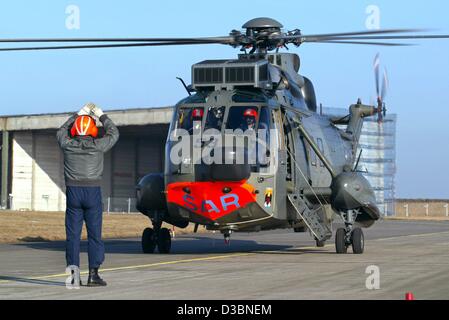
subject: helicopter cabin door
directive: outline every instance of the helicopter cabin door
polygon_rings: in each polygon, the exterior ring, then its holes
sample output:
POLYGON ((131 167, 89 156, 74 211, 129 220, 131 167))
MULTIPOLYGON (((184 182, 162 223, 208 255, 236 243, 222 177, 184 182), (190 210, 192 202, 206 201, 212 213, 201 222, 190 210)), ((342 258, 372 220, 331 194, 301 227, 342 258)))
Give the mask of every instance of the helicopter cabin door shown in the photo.
MULTIPOLYGON (((311 146, 307 142, 307 148, 309 163, 310 173, 313 187, 329 187, 328 178, 329 173, 324 164, 319 158, 313 150, 311 146)), ((326 156, 326 151, 324 147, 324 138, 321 136, 314 136, 313 138, 317 145, 320 151, 326 156)))

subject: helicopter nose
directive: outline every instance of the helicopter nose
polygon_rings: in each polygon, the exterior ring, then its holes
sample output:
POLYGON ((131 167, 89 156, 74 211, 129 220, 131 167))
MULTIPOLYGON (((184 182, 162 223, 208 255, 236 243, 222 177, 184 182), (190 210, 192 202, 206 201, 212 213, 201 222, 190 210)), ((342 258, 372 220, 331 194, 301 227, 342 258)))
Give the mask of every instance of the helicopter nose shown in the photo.
POLYGON ((223 148, 222 150, 221 161, 215 161, 210 164, 202 163, 195 166, 195 181, 243 181, 249 179, 251 172, 251 167, 248 157, 248 152, 246 148, 223 148))

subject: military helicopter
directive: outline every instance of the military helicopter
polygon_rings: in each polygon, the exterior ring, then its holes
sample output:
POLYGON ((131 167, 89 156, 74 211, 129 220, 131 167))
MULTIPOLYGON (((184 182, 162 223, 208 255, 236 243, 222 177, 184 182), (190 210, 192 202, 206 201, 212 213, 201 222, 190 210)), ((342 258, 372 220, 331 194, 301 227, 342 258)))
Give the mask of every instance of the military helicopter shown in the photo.
POLYGON ((157 245, 159 253, 169 253, 171 248, 171 234, 167 228, 162 228, 163 221, 182 229, 194 222, 196 232, 199 225, 223 233, 226 242, 233 232, 254 232, 291 227, 296 232, 310 232, 319 248, 333 236, 332 223, 339 216, 345 225, 335 232, 335 245, 337 254, 346 254, 350 245, 354 254, 364 253, 364 237, 362 229, 372 226, 381 217, 372 187, 357 167, 362 154, 356 154, 364 118, 377 116, 380 126, 386 111, 384 99, 387 84, 380 85, 378 68, 376 68, 377 105, 365 105, 360 100, 350 106, 348 115, 344 119, 318 114, 314 86, 310 79, 300 74, 300 57, 295 53, 279 52, 290 45, 298 47, 305 43, 320 43, 388 46, 408 46, 399 40, 414 39, 444 39, 449 35, 415 35, 422 30, 400 29, 309 35, 303 35, 300 30, 282 31, 283 25, 272 18, 256 18, 242 25, 245 32, 232 30, 228 36, 195 38, 3 39, 0 43, 15 43, 98 42, 102 44, 87 44, 2 48, 1 51, 47 50, 187 45, 224 44, 242 50, 237 59, 221 60, 206 60, 192 66, 192 84, 188 85, 180 78, 189 95, 175 105, 166 144, 164 173, 148 173, 136 186, 137 201, 136 208, 151 219, 153 228, 146 228, 142 235, 142 249, 144 253, 153 253, 157 245), (263 139, 263 147, 250 148, 249 138, 240 145, 234 142, 250 131, 257 141, 263 139), (195 157, 195 152, 216 159, 223 161, 205 161, 204 157, 195 157), (215 135, 205 135, 207 129, 213 130, 215 135), (249 161, 255 149, 256 161, 249 161), (180 161, 173 161, 174 154, 180 161), (394 43, 386 40, 398 40, 394 43))

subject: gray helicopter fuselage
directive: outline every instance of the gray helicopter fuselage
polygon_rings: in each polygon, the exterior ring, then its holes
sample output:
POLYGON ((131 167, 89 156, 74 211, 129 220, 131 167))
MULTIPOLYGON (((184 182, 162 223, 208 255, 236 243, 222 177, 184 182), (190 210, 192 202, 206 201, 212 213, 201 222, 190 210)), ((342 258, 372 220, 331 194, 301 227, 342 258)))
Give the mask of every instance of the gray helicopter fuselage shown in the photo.
MULTIPOLYGON (((332 204, 332 197, 340 191, 340 200, 345 199, 346 191, 332 189, 334 180, 354 165, 357 138, 338 128, 331 117, 323 116, 316 112, 316 100, 312 82, 297 73, 299 66, 299 56, 285 54, 270 54, 267 59, 241 59, 234 61, 205 61, 194 66, 192 72, 195 94, 184 99, 176 105, 167 140, 163 182, 166 207, 151 208, 141 205, 140 211, 151 217, 156 213, 165 215, 165 221, 182 227, 189 222, 205 225, 208 229, 224 231, 256 231, 291 227, 296 229, 307 228, 301 216, 288 200, 289 195, 298 195, 310 209, 323 209, 320 214, 325 223, 331 223, 334 213, 340 210, 332 204), (222 136, 223 152, 227 152, 226 137, 234 135, 226 129, 236 129, 236 114, 249 108, 257 114, 255 127, 269 130, 267 163, 248 166, 205 164, 194 160, 194 145, 200 146, 201 153, 210 141, 204 139, 204 130, 212 128, 222 136), (185 129, 183 139, 187 139, 190 151, 182 155, 178 149, 181 139, 179 131, 185 129), (181 155, 181 161, 173 163, 173 154, 181 155), (211 122, 209 118, 218 114, 220 121, 211 122), (192 121, 195 114, 199 117, 192 121), (227 79, 221 82, 216 79, 227 79)), ((362 190, 371 204, 374 200, 372 189, 362 190)), ((142 183, 138 190, 154 190, 142 183)), ((359 174, 355 173, 353 180, 363 179, 359 174)), ((138 192, 138 201, 146 197, 138 192)), ((366 204, 361 202, 355 210, 366 204)))

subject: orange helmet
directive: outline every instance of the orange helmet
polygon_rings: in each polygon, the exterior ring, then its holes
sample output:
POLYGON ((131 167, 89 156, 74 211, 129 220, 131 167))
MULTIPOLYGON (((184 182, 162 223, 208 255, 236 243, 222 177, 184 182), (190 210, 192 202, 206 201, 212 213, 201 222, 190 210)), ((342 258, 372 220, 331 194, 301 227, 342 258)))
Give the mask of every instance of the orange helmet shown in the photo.
POLYGON ((72 137, 79 136, 91 136, 95 138, 97 137, 98 133, 98 129, 96 125, 95 120, 90 116, 82 115, 84 116, 79 116, 75 121, 71 129, 71 133, 72 137))
POLYGON ((244 113, 244 117, 252 117, 257 118, 258 113, 257 112, 256 110, 252 109, 246 109, 244 113))
POLYGON ((192 113, 192 118, 195 120, 201 120, 203 116, 204 112, 204 109, 202 108, 195 108, 192 113))

